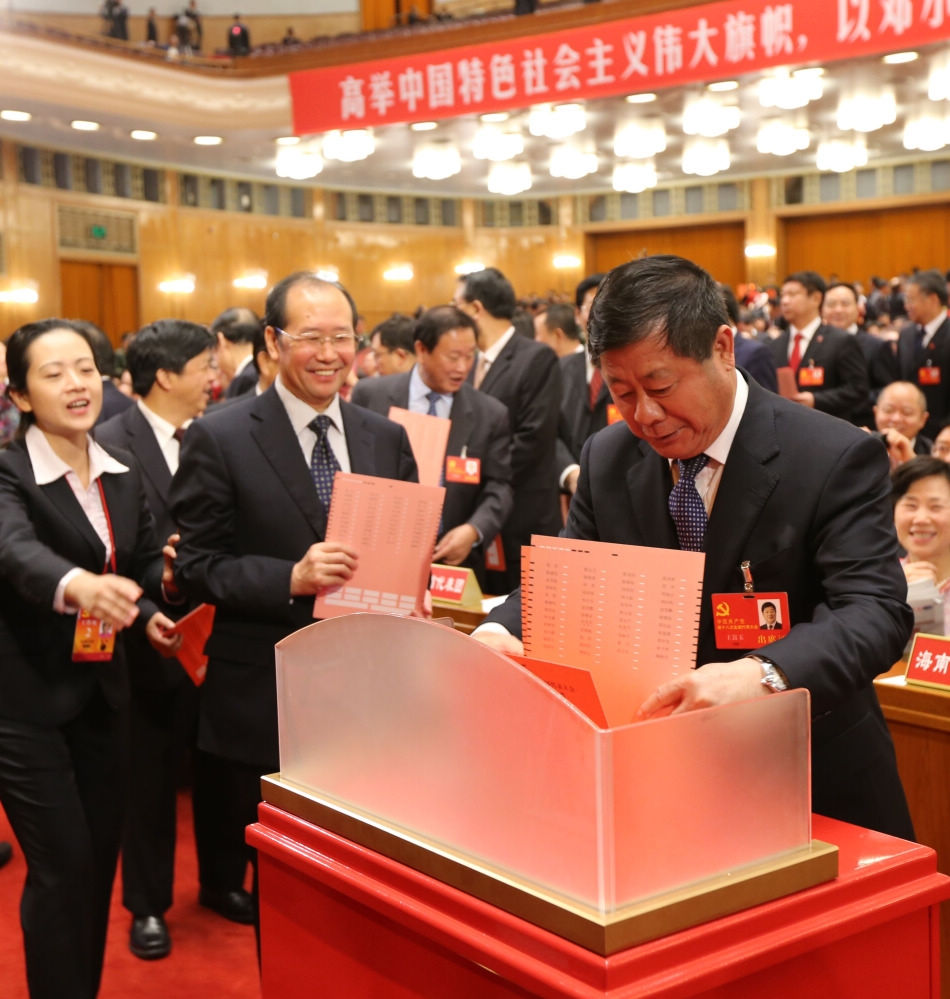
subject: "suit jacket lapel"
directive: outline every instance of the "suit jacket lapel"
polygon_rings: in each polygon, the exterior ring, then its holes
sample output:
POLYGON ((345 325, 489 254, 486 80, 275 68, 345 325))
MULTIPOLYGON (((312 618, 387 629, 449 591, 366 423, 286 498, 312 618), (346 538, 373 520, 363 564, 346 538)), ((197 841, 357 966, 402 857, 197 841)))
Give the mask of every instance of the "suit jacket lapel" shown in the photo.
POLYGON ((341 401, 341 409, 348 452, 350 459, 351 472, 358 474, 371 475, 376 472, 375 453, 375 438, 367 424, 360 408, 341 401))
POLYGON ((276 479, 292 497, 321 540, 326 534, 327 512, 318 498, 314 484, 287 413, 273 386, 255 400, 251 410, 252 423, 251 435, 265 459, 275 471, 276 479))
POLYGON ((136 406, 129 410, 128 430, 131 447, 143 472, 148 478, 163 502, 167 505, 172 475, 152 428, 136 406))
POLYGON ((652 547, 679 548, 675 527, 665 502, 657 502, 658 497, 668 497, 673 484, 668 460, 659 455, 642 439, 638 444, 642 457, 626 473, 627 483, 630 496, 633 516, 642 539, 640 543, 652 547))
POLYGON ((516 342, 519 334, 514 332, 500 354, 489 367, 482 383, 479 387, 481 391, 488 391, 501 377, 506 368, 510 365, 517 351, 516 342))
POLYGON ((65 520, 87 541, 93 555, 92 563, 101 570, 105 564, 105 548, 79 503, 65 475, 48 484, 39 487, 43 493, 62 515, 65 520))
POLYGON ((450 416, 451 423, 447 446, 447 454, 459 455, 462 449, 467 443, 476 425, 475 416, 464 388, 455 393, 450 416))

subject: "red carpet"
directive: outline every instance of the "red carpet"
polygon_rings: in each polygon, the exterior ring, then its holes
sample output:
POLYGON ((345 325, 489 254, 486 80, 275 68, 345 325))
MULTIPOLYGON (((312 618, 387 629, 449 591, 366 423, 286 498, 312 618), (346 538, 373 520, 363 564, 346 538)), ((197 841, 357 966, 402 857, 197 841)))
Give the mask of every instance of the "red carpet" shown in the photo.
MULTIPOLYGON (((171 956, 157 961, 143 961, 132 956, 127 946, 130 917, 121 904, 120 876, 116 877, 108 942, 100 999, 157 999, 203 997, 218 999, 260 999, 260 989, 253 928, 232 923, 197 905, 196 863, 191 825, 191 799, 186 791, 179 796, 178 848, 176 852, 175 903, 166 915, 173 942, 171 956)), ((14 841, 14 859, 0 871, 0 995, 5 999, 27 999, 19 915, 19 900, 25 875, 25 862, 14 841)), ((0 808, 0 840, 13 838, 4 813, 0 808)))

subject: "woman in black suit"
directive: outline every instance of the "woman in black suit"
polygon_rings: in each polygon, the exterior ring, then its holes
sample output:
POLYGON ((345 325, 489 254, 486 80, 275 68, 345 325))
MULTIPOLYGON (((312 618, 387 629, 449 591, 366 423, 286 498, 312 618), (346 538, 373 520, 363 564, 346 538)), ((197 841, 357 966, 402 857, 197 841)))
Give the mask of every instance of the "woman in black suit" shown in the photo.
POLYGON ((143 587, 161 600, 163 564, 137 469, 129 455, 106 452, 88 436, 101 407, 102 384, 86 334, 66 320, 46 320, 21 327, 8 340, 9 394, 22 414, 18 438, 0 456, 0 801, 24 852, 28 871, 20 908, 29 986, 32 999, 91 999, 98 992, 121 825, 122 741, 127 684, 120 631, 142 621, 150 642, 168 655, 180 640, 165 633, 172 623, 143 593, 143 587))

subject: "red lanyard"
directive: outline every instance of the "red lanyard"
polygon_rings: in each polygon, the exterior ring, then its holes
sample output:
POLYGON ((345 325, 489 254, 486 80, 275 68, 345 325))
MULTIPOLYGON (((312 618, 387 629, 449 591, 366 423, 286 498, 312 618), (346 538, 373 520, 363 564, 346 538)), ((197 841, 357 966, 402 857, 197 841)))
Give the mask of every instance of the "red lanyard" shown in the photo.
POLYGON ((111 519, 107 503, 100 476, 96 481, 100 495, 102 506, 106 521, 110 545, 110 549, 107 563, 113 573, 117 572, 115 552, 116 548, 111 519))

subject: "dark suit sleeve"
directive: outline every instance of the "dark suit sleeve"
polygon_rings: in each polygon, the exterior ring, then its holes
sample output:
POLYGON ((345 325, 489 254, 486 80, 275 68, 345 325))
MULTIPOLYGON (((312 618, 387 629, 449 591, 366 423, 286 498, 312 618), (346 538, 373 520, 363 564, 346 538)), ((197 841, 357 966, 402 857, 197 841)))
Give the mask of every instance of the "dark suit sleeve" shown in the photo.
POLYGON ((511 420, 512 432, 511 464, 513 481, 516 485, 537 472, 539 447, 557 438, 561 393, 561 377, 557 356, 553 350, 536 351, 519 387, 516 412, 511 420))
POLYGON ((795 600, 792 596, 792 626, 788 635, 771 647, 770 653, 795 687, 808 687, 812 697, 812 714, 817 717, 841 704, 853 691, 867 686, 873 678, 900 658, 914 619, 905 601, 906 581, 898 560, 890 496, 889 466, 886 454, 877 440, 866 435, 853 440, 841 454, 828 481, 812 485, 820 491, 805 541, 812 549, 812 574, 818 599, 807 620, 796 620, 795 600))
POLYGON ((488 448, 481 460, 481 486, 476 507, 467 521, 478 530, 483 541, 487 543, 498 534, 510 514, 513 504, 513 493, 511 485, 510 450, 511 437, 507 412, 499 405, 497 414, 486 431, 489 442, 488 448))
MULTIPOLYGON (((182 446, 179 469, 172 481, 169 507, 182 535, 175 569, 176 579, 190 598, 210 602, 230 613, 246 613, 258 617, 270 617, 276 622, 290 620, 290 581, 294 560, 259 554, 242 554, 239 542, 239 512, 241 504, 230 469, 214 436, 203 421, 196 421, 190 428, 182 446)), ((259 528, 264 531, 263 517, 259 528)))
MULTIPOLYGON (((867 368, 863 354, 855 337, 845 334, 840 340, 833 358, 835 387, 814 389, 815 409, 837 416, 843 419, 850 420, 863 404, 869 393, 867 368)), ((806 386, 801 391, 812 391, 806 386)), ((799 368, 799 377, 803 369, 799 368)), ((829 372, 825 371, 828 379, 829 372)))
POLYGON ((751 350, 742 361, 742 365, 748 374, 765 388, 777 394, 778 390, 776 367, 771 351, 765 346, 753 341, 748 341, 757 349, 751 350))

